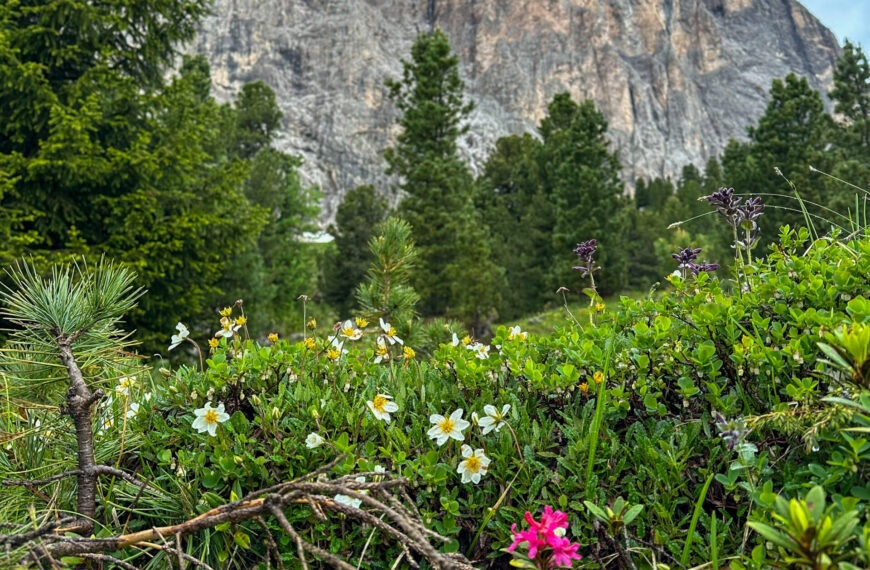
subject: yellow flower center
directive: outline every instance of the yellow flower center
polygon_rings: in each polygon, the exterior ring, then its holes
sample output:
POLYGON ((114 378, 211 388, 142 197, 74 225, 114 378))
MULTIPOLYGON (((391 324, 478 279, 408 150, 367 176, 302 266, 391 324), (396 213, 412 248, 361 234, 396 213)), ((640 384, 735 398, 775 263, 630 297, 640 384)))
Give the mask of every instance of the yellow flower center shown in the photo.
POLYGON ((372 403, 373 408, 380 413, 385 413, 384 408, 388 401, 385 397, 378 395, 374 399, 372 403))
POLYGON ((450 418, 445 418, 440 422, 439 421, 438 426, 441 431, 446 434, 449 434, 453 432, 455 424, 450 418))
POLYGON ((481 466, 480 459, 476 456, 470 456, 465 461, 465 467, 468 472, 475 473, 479 473, 481 466))
POLYGON ((207 424, 215 424, 218 420, 218 416, 216 410, 210 409, 205 413, 204 418, 207 424))
POLYGON ((342 329, 342 334, 349 337, 354 336, 355 332, 355 329, 351 327, 346 327, 342 329))
POLYGON ((392 326, 391 325, 387 334, 388 336, 392 337, 396 336, 396 331, 394 327, 392 326))
POLYGON ((387 354, 388 352, 387 346, 380 344, 382 345, 378 345, 377 352, 377 354, 383 356, 387 354))
POLYGON ((337 349, 330 349, 326 352, 329 359, 335 360, 339 358, 340 354, 337 349))

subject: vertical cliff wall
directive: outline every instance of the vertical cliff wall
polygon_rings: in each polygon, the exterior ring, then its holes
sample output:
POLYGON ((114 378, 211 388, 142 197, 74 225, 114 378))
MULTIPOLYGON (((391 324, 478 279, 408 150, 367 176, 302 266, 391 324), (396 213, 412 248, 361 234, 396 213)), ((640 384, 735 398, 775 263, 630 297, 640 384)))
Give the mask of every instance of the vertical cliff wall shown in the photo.
POLYGON ((461 61, 468 94, 477 106, 461 148, 474 168, 478 168, 499 136, 533 130, 554 94, 567 90, 578 99, 592 98, 608 118, 613 146, 618 149, 626 177, 674 175, 689 161, 699 165, 722 149, 730 137, 743 137, 746 129, 763 112, 771 80, 793 72, 806 77, 814 88, 828 91, 838 48, 835 36, 795 0, 216 0, 213 15, 207 19, 191 50, 208 54, 218 98, 231 97, 245 81, 262 80, 274 88, 285 116, 281 148, 305 157, 304 177, 324 188, 324 216, 330 219, 345 190, 364 182, 388 188, 381 153, 395 135, 395 112, 382 85, 387 77, 397 77, 418 31, 438 26, 447 32, 461 61))

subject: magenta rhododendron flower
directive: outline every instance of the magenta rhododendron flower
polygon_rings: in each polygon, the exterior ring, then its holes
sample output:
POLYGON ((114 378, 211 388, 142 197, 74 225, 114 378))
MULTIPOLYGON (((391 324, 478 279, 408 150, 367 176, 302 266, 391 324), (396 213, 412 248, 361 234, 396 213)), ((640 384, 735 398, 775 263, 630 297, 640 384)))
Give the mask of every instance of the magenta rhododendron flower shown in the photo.
POLYGON ((572 560, 580 560, 581 556, 577 552, 579 544, 573 543, 565 536, 568 525, 566 512, 554 511, 550 506, 546 506, 540 520, 536 521, 528 510, 524 517, 529 526, 527 530, 517 530, 517 525, 513 524, 511 528, 513 535, 513 542, 506 550, 516 556, 520 555, 516 551, 518 547, 527 550, 521 558, 527 558, 537 568, 542 570, 555 567, 572 567, 572 560))

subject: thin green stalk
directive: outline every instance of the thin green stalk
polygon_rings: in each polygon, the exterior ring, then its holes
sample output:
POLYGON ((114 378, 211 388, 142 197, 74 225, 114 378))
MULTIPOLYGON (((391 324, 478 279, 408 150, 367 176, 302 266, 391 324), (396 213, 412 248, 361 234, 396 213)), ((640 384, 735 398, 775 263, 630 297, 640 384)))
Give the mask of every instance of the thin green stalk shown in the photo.
POLYGON ((474 547, 476 544, 483 530, 496 513, 498 509, 515 482, 521 471, 518 471, 502 493, 493 507, 489 508, 470 545, 466 552, 466 557, 470 557, 474 547))
POLYGON ((711 535, 711 542, 710 546, 711 558, 711 565, 714 570, 719 570, 718 555, 718 547, 717 528, 716 515, 715 510, 711 513, 711 527, 710 531, 711 535))
POLYGON ((702 511, 704 502, 710 485, 715 474, 711 473, 708 477, 702 489, 696 502, 686 540, 680 561, 683 566, 687 565, 698 520, 702 511))
POLYGON ((585 487, 588 496, 589 494, 591 477, 594 466, 600 428, 603 418, 605 403, 607 395, 606 385, 609 369, 611 359, 616 338, 616 327, 613 326, 610 337, 607 342, 607 349, 603 371, 604 379, 598 391, 595 414, 593 421, 592 428, 589 435, 589 454, 586 472, 586 476, 585 487))

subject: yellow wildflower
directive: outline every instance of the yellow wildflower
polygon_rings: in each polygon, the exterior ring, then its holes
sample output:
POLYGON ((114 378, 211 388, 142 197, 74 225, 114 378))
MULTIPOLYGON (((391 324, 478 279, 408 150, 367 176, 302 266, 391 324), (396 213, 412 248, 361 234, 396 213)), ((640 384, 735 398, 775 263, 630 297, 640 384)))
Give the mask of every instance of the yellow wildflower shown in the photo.
POLYGON ((360 317, 356 317, 355 320, 357 326, 361 329, 367 328, 368 322, 366 319, 360 317))
POLYGON ((602 372, 600 371, 596 371, 593 375, 593 380, 594 380, 596 384, 600 384, 604 380, 604 376, 602 372))
POLYGON ((411 348, 407 346, 405 346, 403 350, 403 352, 404 358, 409 359, 413 359, 415 356, 415 351, 411 348))
POLYGON ((246 317, 242 316, 241 316, 236 319, 235 320, 235 324, 240 327, 246 324, 246 317))
POLYGON ((605 305, 601 302, 599 302, 595 304, 595 309, 597 312, 601 312, 604 311, 605 307, 605 305))
POLYGON ((309 337, 305 339, 303 343, 305 347, 306 348, 310 350, 314 349, 316 345, 314 338, 309 337))
POLYGON ((270 342, 275 343, 278 341, 278 337, 279 338, 277 333, 274 332, 270 334, 267 337, 270 342))
POLYGON ((585 396, 588 392, 588 385, 585 381, 579 385, 579 386, 581 393, 585 396))
POLYGON ((330 348, 327 352, 327 357, 331 360, 336 360, 339 358, 341 354, 339 350, 335 348, 330 348))
POLYGON ((220 311, 219 314, 223 317, 229 317, 232 312, 232 308, 230 307, 226 307, 220 311))
POLYGON ((317 323, 314 317, 309 317, 306 325, 309 330, 315 330, 317 326, 317 323))
POLYGON ((208 340, 208 343, 210 347, 210 348, 215 349, 219 346, 219 342, 217 338, 212 338, 208 340))
POLYGON ((467 346, 468 345, 472 342, 472 340, 470 336, 466 335, 462 340, 462 344, 467 346))

